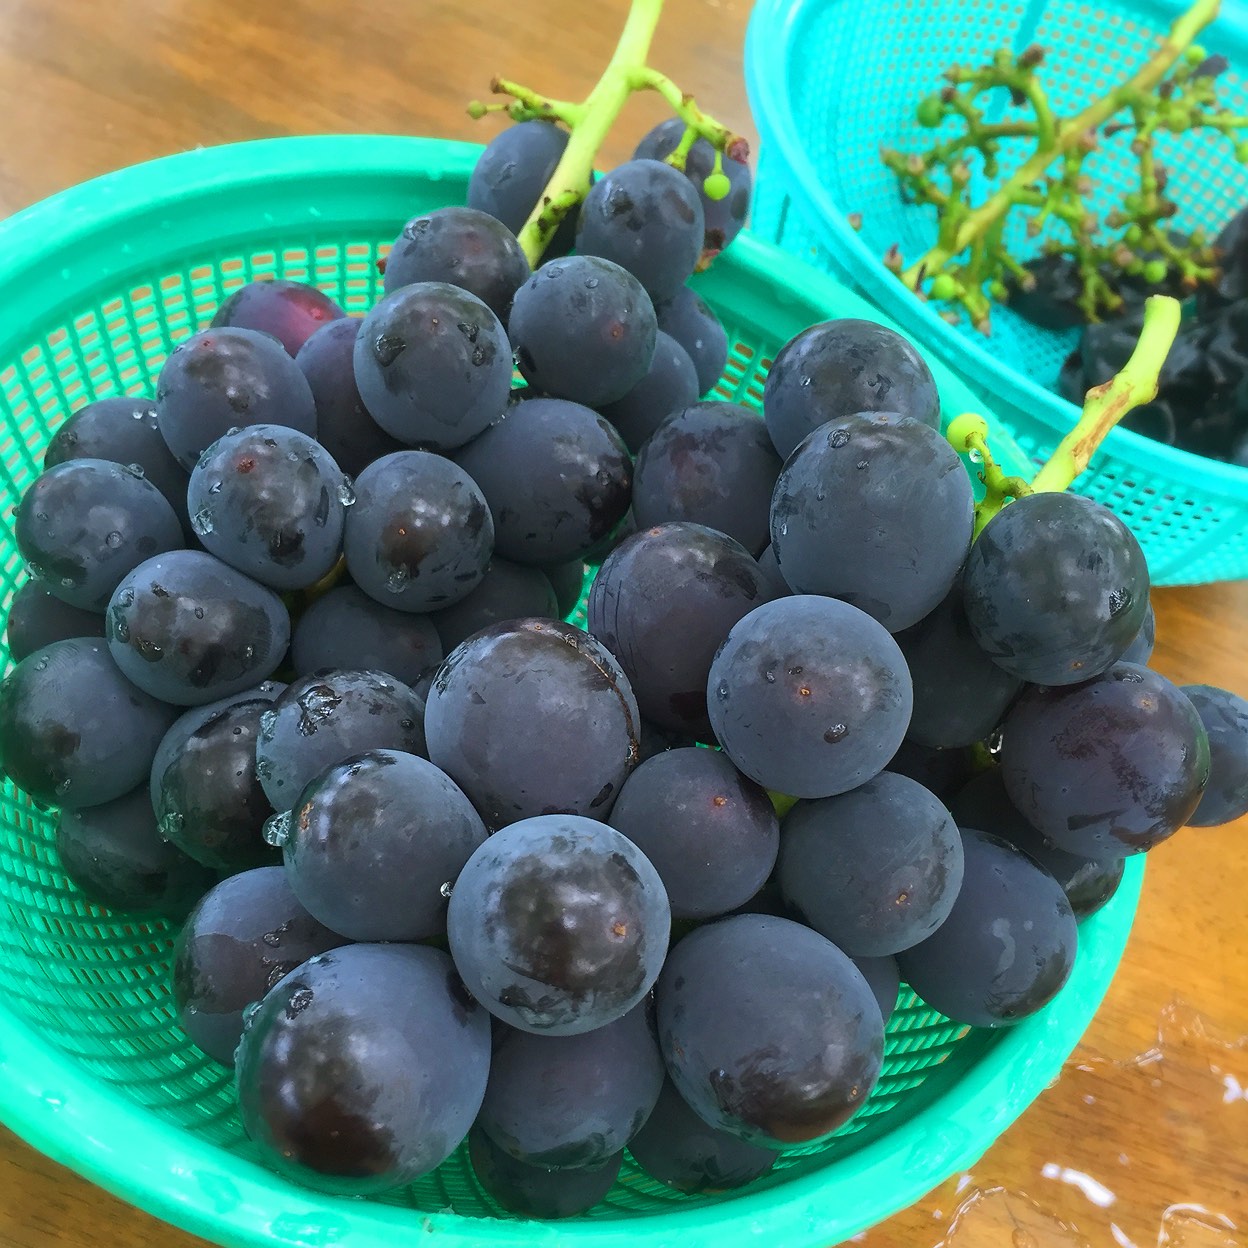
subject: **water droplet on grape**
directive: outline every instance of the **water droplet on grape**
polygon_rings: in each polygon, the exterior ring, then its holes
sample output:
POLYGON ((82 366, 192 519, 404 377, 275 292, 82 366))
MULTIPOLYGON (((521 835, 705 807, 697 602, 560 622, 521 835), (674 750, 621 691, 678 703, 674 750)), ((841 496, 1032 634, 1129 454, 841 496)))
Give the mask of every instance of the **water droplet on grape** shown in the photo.
POLYGON ((584 284, 587 289, 595 289, 599 285, 599 281, 596 277, 591 277, 586 279, 584 284))
POLYGON ((407 567, 403 565, 392 570, 386 581, 386 588, 390 593, 397 594, 402 592, 409 577, 407 567))
POLYGON ((34 666, 36 671, 45 671, 49 665, 48 657, 44 656, 38 659, 34 666))
POLYGON ((147 413, 142 409, 135 409, 132 413, 132 418, 135 420, 142 420, 147 413))
POLYGON ((261 1007, 261 1001, 253 1001, 244 1007, 241 1014, 243 1030, 245 1032, 250 1030, 261 1007))
POLYGON ((75 584, 74 578, 68 577, 63 577, 60 581, 61 587, 66 589, 73 588, 75 584))
POLYGON ((202 619, 206 616, 203 607, 196 606, 194 610, 195 618, 202 619))
POLYGON ((222 488, 222 481, 218 479, 210 484, 208 493, 213 495, 221 493, 222 488))
POLYGON ((69 792, 71 786, 71 782, 67 777, 55 785, 55 792, 58 797, 62 797, 69 792))
POLYGON ((266 820, 263 826, 262 836, 265 842, 272 847, 279 848, 283 847, 290 837, 291 812, 287 811, 272 816, 266 820))
POLYGON ((447 881, 442 884, 439 889, 440 895, 444 898, 449 899, 452 893, 453 886, 451 882, 447 881))
POLYGON ((179 813, 175 811, 166 813, 159 821, 159 825, 163 840, 167 843, 174 839, 181 831, 184 825, 184 817, 179 813))
POLYGON ((836 723, 824 733, 824 741, 830 744, 834 744, 839 742, 844 739, 848 732, 847 726, 843 723, 836 723))
POLYGON ((345 507, 351 507, 356 501, 356 493, 354 488, 353 479, 348 475, 344 474, 338 488, 338 497, 341 504, 345 507))
POLYGON ((828 441, 830 446, 838 449, 845 446, 850 441, 850 435, 845 429, 837 429, 832 432, 828 441))
POLYGON ((809 387, 811 384, 811 378, 807 375, 802 375, 799 382, 801 387, 809 387))
POLYGON ((134 476, 141 479, 145 479, 145 471, 141 464, 135 463, 130 463, 125 466, 127 470, 134 476))
POLYGON ((202 507, 195 512, 192 518, 192 528, 197 536, 203 537, 212 533, 214 528, 213 518, 210 509, 206 507, 202 507))
POLYGON ((260 735, 263 740, 271 739, 279 719, 278 712, 273 710, 269 710, 262 713, 259 718, 259 723, 260 735))
POLYGON ((45 511, 38 511, 34 514, 36 519, 41 522, 47 522, 49 519, 49 514, 45 511))
POLYGON ((117 531, 110 531, 105 538, 106 545, 112 549, 116 549, 121 546, 124 540, 122 534, 117 531))
POLYGON ((729 696, 729 689, 726 682, 721 681, 718 685, 716 691, 716 695, 719 701, 726 702, 729 696))

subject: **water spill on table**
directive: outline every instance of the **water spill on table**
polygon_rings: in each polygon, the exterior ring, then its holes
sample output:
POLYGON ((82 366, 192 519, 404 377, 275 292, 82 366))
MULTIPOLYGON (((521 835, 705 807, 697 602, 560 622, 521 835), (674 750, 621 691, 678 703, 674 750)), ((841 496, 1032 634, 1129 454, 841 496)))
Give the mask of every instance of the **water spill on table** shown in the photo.
POLYGON ((956 1176, 910 1209, 850 1242, 873 1248, 1248 1248, 1248 1036, 1232 1037, 1179 1001, 1161 1011, 1156 1045, 1127 1060, 1112 1060, 1082 1049, 1058 1080, 996 1144, 972 1172, 956 1176))

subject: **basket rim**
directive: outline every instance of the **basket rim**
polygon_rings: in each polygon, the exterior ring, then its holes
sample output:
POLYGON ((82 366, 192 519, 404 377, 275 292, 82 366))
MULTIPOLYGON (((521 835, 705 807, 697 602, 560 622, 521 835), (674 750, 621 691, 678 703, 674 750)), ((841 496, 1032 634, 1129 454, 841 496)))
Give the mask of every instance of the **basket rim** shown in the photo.
MULTIPOLYGON (((869 299, 905 329, 920 337, 991 399, 999 396, 1046 426, 1059 439, 1074 426, 1079 408, 992 355, 990 338, 983 344, 957 331, 898 282, 850 224, 846 214, 830 196, 799 137, 803 130, 790 98, 787 65, 806 14, 817 6, 844 3, 848 0, 755 0, 746 33, 744 64, 747 92, 764 149, 771 148, 783 158, 785 191, 795 187, 813 209, 819 229, 826 230, 842 264, 869 299)), ((1201 456, 1120 427, 1111 430, 1093 460, 1112 454, 1141 471, 1197 480, 1199 492, 1248 502, 1248 468, 1201 456)), ((1248 45, 1248 15, 1225 7, 1215 24, 1239 44, 1248 45)), ((1149 0, 1148 7, 1164 18, 1173 17, 1188 6, 1180 0, 1149 0)))
MULTIPOLYGON (((303 1189, 152 1114, 95 1078, 70 1056, 48 1046, 28 1023, 0 1003, 0 1121, 41 1152, 161 1219, 221 1244, 302 1248, 371 1248, 384 1237, 421 1228, 452 1248, 519 1248, 537 1243, 605 1248, 632 1248, 643 1234, 650 1248, 718 1248, 767 1234, 792 1248, 827 1244, 831 1235, 850 1236, 913 1202, 957 1169, 971 1165, 1059 1072, 1104 998, 1128 939, 1144 875, 1143 857, 1128 860, 1120 889, 1106 907, 1080 924, 1080 952, 1068 983, 1046 1009, 1011 1028, 981 1034, 983 1047, 975 1065, 903 1124, 831 1165, 770 1188, 719 1202, 634 1218, 579 1220, 556 1224, 481 1219, 335 1198, 303 1189)), ((481 146, 448 140, 362 135, 271 139, 200 149, 139 164, 78 185, 24 210, 0 226, 0 283, 78 237, 84 240, 133 211, 178 201, 208 188, 305 177, 436 177, 467 173, 481 146), (25 243, 18 262, 8 260, 18 239, 25 243)), ((856 293, 746 232, 720 262, 726 271, 825 303, 851 295, 866 315, 881 316, 856 293)), ((10 917, 0 909, 0 936, 12 928, 10 917)))

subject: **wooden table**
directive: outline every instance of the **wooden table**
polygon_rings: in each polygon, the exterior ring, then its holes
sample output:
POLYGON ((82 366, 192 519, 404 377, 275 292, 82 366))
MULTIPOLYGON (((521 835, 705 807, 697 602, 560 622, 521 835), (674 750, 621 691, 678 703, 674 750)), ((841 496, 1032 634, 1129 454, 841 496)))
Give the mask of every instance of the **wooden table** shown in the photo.
MULTIPOLYGON (((5 0, 0 6, 0 215, 101 172, 186 148, 260 137, 325 132, 427 133, 484 141, 499 123, 470 121, 463 106, 500 73, 564 98, 583 96, 611 52, 625 1, 372 0, 366 5, 327 0, 5 0)), ((864 1237, 875 1248, 1042 1248, 1111 1245, 1230 1248, 1248 1247, 1248 925, 1248 822, 1223 828, 1185 831, 1152 855, 1135 931, 1116 980, 1067 1073, 966 1176, 864 1237), (1132 1060, 1157 1044, 1159 1021, 1165 1024, 1164 1056, 1132 1060), (1217 1214, 1234 1220, 1238 1233, 1218 1224, 1217 1214)), ((0 1130, 0 1245, 26 1248, 89 1244, 96 1248, 174 1248, 199 1243, 104 1194, 0 1130)), ((755 140, 741 77, 746 0, 670 0, 652 59, 717 118, 755 140)), ((1219 683, 1248 694, 1244 628, 1248 618, 1248 583, 1157 592, 1158 642, 1154 665, 1174 681, 1219 683)), ((639 99, 601 153, 605 166, 627 159, 638 136, 663 115, 657 99, 639 99)))

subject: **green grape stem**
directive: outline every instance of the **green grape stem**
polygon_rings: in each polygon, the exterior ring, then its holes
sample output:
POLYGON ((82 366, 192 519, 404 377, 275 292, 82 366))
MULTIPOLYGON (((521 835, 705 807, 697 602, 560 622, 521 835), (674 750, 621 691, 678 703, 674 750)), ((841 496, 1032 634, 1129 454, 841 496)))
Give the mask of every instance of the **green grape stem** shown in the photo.
POLYGON ((945 436, 958 453, 976 453, 983 464, 979 476, 986 490, 983 499, 976 505, 973 532, 975 538, 1008 501, 1038 492, 1062 492, 1084 471, 1097 447, 1127 413, 1156 396, 1160 372, 1179 327, 1181 315, 1179 302, 1168 296, 1152 296, 1145 301, 1142 331, 1129 360, 1111 380, 1087 392, 1081 417, 1030 483, 1020 477, 1006 474, 994 458, 988 445, 989 427, 985 418, 973 412, 960 415, 951 422, 945 436))
POLYGON ((683 169, 685 155, 699 136, 708 139, 718 152, 744 162, 749 156, 748 142, 702 112, 673 81, 646 64, 664 0, 633 0, 613 55, 594 87, 582 103, 549 99, 521 85, 495 78, 491 90, 511 96, 514 102, 499 109, 473 101, 468 113, 476 118, 488 111, 506 111, 516 120, 542 118, 561 121, 569 127, 569 141, 542 195, 517 237, 531 265, 536 268, 561 221, 579 204, 589 190, 596 156, 632 92, 651 89, 661 95, 686 126, 686 134, 670 162, 683 169))
MULTIPOLYGON (((1157 138, 1200 129, 1218 132, 1234 143, 1248 120, 1217 105, 1216 77, 1227 65, 1192 44, 1197 34, 1217 16, 1220 0, 1196 0, 1174 22, 1148 60, 1129 77, 1071 117, 1058 117, 1035 72, 1044 54, 1033 47, 1016 57, 1003 50, 985 67, 948 69, 944 89, 920 103, 917 118, 927 128, 956 117, 966 129, 921 153, 882 152, 883 162, 897 175, 906 198, 935 207, 939 221, 935 244, 912 262, 888 264, 915 294, 936 298, 929 285, 943 274, 958 280, 953 299, 980 329, 989 329, 988 291, 1006 293, 1002 278, 1019 272, 1000 243, 1002 228, 1013 209, 1031 210, 1026 232, 1034 238, 1050 220, 1068 232, 1071 241, 1045 247, 1072 260, 1083 284, 1078 304, 1090 320, 1121 305, 1115 277, 1140 274, 1148 262, 1158 271, 1157 282, 1174 275, 1189 291, 1215 274, 1215 256, 1203 239, 1173 240, 1169 228, 1178 206, 1165 195, 1167 172, 1154 158, 1157 138), (1082 166, 1102 137, 1132 131, 1138 184, 1103 221, 1086 206, 1094 185, 1082 166), (964 158, 978 152, 985 177, 996 177, 998 152, 1002 139, 1029 140, 1032 149, 981 204, 969 202, 964 158), (979 96, 1005 88, 1016 105, 1030 107, 1031 119, 985 122, 979 96), (1122 235, 1103 244, 1096 236, 1104 224, 1122 235), (1110 121, 1126 109, 1129 120, 1110 121)), ((1236 158, 1248 162, 1248 142, 1236 147, 1236 158)))
POLYGON ((1120 371, 1107 382, 1087 392, 1080 420, 1063 439, 1030 485, 1033 492, 1059 492, 1067 488, 1086 468, 1094 452, 1109 432, 1132 410, 1156 397, 1160 372, 1180 326, 1181 312, 1179 302, 1170 296, 1152 296, 1145 300, 1143 326, 1134 351, 1120 371))

